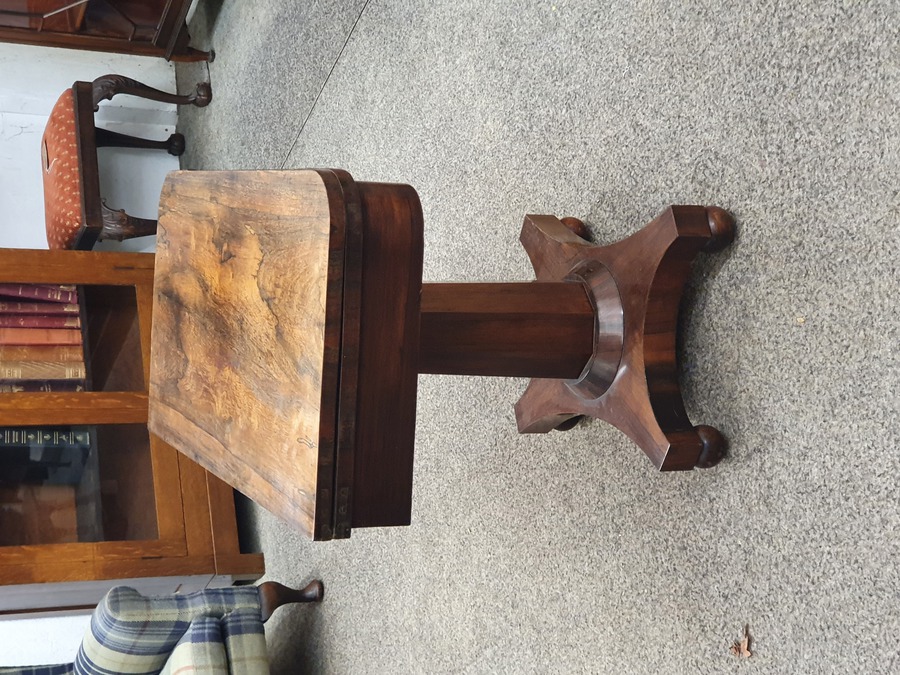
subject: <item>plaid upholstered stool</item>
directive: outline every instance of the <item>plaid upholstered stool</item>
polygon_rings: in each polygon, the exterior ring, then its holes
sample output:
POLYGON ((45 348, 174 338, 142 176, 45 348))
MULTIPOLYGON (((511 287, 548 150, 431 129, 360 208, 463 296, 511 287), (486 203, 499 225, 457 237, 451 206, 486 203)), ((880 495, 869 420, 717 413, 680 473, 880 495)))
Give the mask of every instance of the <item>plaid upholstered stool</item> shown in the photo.
POLYGON ((100 101, 124 94, 180 105, 191 104, 201 108, 211 101, 211 90, 208 83, 199 83, 194 94, 182 96, 156 90, 129 78, 117 75, 106 75, 91 82, 77 82, 62 94, 51 112, 42 141, 42 160, 47 241, 51 249, 91 249, 98 239, 122 239, 153 234, 156 230, 156 221, 129 216, 124 210, 115 210, 106 205, 100 194, 97 148, 108 146, 162 149, 177 157, 185 150, 185 138, 177 132, 164 141, 154 141, 137 138, 95 127, 94 116, 100 101))

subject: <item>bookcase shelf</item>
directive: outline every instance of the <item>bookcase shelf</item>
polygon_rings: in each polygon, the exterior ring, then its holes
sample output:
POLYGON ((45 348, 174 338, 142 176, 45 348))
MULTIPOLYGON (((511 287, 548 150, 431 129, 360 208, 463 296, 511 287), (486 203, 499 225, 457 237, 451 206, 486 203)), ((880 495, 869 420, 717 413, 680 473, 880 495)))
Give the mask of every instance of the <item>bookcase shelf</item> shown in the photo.
POLYGON ((15 504, 0 514, 0 597, 5 587, 32 584, 26 593, 5 593, 10 602, 0 601, 0 613, 44 607, 59 608, 93 603, 110 586, 127 579, 167 577, 218 580, 255 579, 263 573, 262 555, 240 553, 232 489, 147 431, 150 328, 152 317, 153 254, 80 251, 43 251, 0 249, 0 283, 39 284, 72 284, 78 287, 85 369, 85 391, 0 392, 0 427, 72 428, 90 430, 90 450, 75 485, 29 484, 0 486, 0 504, 15 504))

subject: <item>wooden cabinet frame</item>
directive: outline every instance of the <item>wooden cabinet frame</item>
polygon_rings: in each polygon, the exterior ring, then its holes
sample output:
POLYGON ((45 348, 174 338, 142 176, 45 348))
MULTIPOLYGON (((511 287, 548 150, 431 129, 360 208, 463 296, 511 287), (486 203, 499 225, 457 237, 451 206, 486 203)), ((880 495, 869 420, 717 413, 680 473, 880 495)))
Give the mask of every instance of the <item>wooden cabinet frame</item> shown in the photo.
MULTIPOLYGON (((239 549, 232 489, 155 436, 149 434, 158 539, 140 541, 109 541, 0 547, 0 586, 20 584, 69 582, 210 574, 240 578, 258 578, 264 571, 262 554, 242 554, 239 549)), ((126 424, 147 423, 151 319, 152 321, 154 258, 152 254, 81 251, 0 249, 0 283, 19 283, 130 286, 135 289, 145 390, 124 392, 0 393, 0 426, 126 424)))

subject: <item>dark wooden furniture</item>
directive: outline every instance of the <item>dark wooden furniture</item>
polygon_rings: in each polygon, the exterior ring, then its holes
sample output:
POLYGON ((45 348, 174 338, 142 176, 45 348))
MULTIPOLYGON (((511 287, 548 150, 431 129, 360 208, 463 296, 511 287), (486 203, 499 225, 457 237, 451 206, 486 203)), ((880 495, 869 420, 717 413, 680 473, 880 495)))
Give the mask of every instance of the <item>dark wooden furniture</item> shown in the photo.
MULTIPOLYGON (((88 465, 65 512, 58 503, 54 514, 28 510, 41 508, 40 498, 23 504, 5 500, 14 487, 4 483, 3 518, 19 517, 33 523, 26 540, 12 540, 6 530, 0 552, 0 610, 81 605, 104 594, 102 581, 149 577, 224 576, 255 578, 263 573, 262 555, 240 553, 232 489, 147 430, 150 333, 153 305, 154 255, 80 251, 0 249, 0 283, 77 284, 80 291, 88 382, 87 391, 55 391, 0 393, 0 427, 52 427, 60 425, 89 427, 96 438, 88 465), (70 518, 78 524, 78 536, 61 538, 50 517, 70 518), (17 605, 15 585, 40 584, 29 591, 25 605, 17 605)), ((26 486, 31 494, 42 486, 26 486)))
POLYGON ((107 52, 117 52, 148 56, 157 56, 176 61, 212 60, 211 53, 196 50, 189 45, 190 39, 185 21, 192 0, 0 0, 0 41, 107 52))
POLYGON ((153 141, 129 136, 95 127, 94 114, 99 108, 100 101, 122 94, 182 105, 190 104, 200 107, 208 105, 212 96, 209 83, 199 83, 194 94, 181 96, 160 91, 121 75, 106 75, 91 82, 76 82, 71 89, 63 93, 51 112, 42 141, 42 160, 47 238, 50 248, 90 250, 99 239, 121 240, 127 238, 155 234, 157 221, 130 216, 123 210, 111 209, 101 197, 97 148, 115 146, 166 150, 173 155, 181 155, 185 149, 185 139, 181 133, 172 134, 167 141, 153 141))
POLYGON ((409 524, 411 508, 416 372, 535 378, 515 408, 521 432, 542 432, 564 427, 580 414, 604 418, 630 436, 662 471, 711 466, 723 457, 724 439, 713 427, 695 427, 687 417, 678 388, 674 337, 682 288, 696 252, 724 247, 733 238, 733 221, 721 208, 671 207, 641 231, 610 247, 591 246, 580 220, 527 215, 521 237, 538 277, 534 283, 421 284, 423 221, 418 199, 411 187, 357 182, 341 171, 178 173, 169 176, 161 201, 149 422, 152 431, 258 502, 317 539, 346 537, 354 527, 409 524))

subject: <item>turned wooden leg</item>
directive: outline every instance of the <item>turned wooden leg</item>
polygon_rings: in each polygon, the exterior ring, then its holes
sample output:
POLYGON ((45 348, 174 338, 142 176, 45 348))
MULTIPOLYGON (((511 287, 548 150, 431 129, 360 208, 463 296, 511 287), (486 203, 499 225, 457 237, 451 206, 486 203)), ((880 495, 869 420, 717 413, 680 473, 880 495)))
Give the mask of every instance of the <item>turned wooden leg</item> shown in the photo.
POLYGON ((99 236, 99 240, 112 240, 121 241, 125 239, 156 234, 158 221, 131 216, 123 210, 114 210, 108 207, 105 202, 101 202, 101 211, 103 225, 99 236))
POLYGON ((299 603, 321 602, 324 597, 324 584, 319 580, 314 580, 304 588, 299 590, 290 588, 274 581, 268 581, 260 584, 258 588, 261 606, 261 618, 263 622, 267 621, 278 608, 286 604, 299 603))
POLYGON ((185 139, 182 133, 174 133, 166 140, 155 141, 136 137, 96 127, 95 131, 96 147, 118 147, 166 150, 170 155, 179 156, 185 151, 185 139))
POLYGON ((203 107, 209 104, 212 99, 212 93, 209 83, 203 82, 197 84, 195 92, 189 95, 179 95, 161 91, 124 76, 111 74, 95 79, 92 84, 94 111, 98 110, 99 102, 106 99, 111 99, 118 94, 132 95, 148 99, 180 105, 193 105, 197 107, 203 107))

